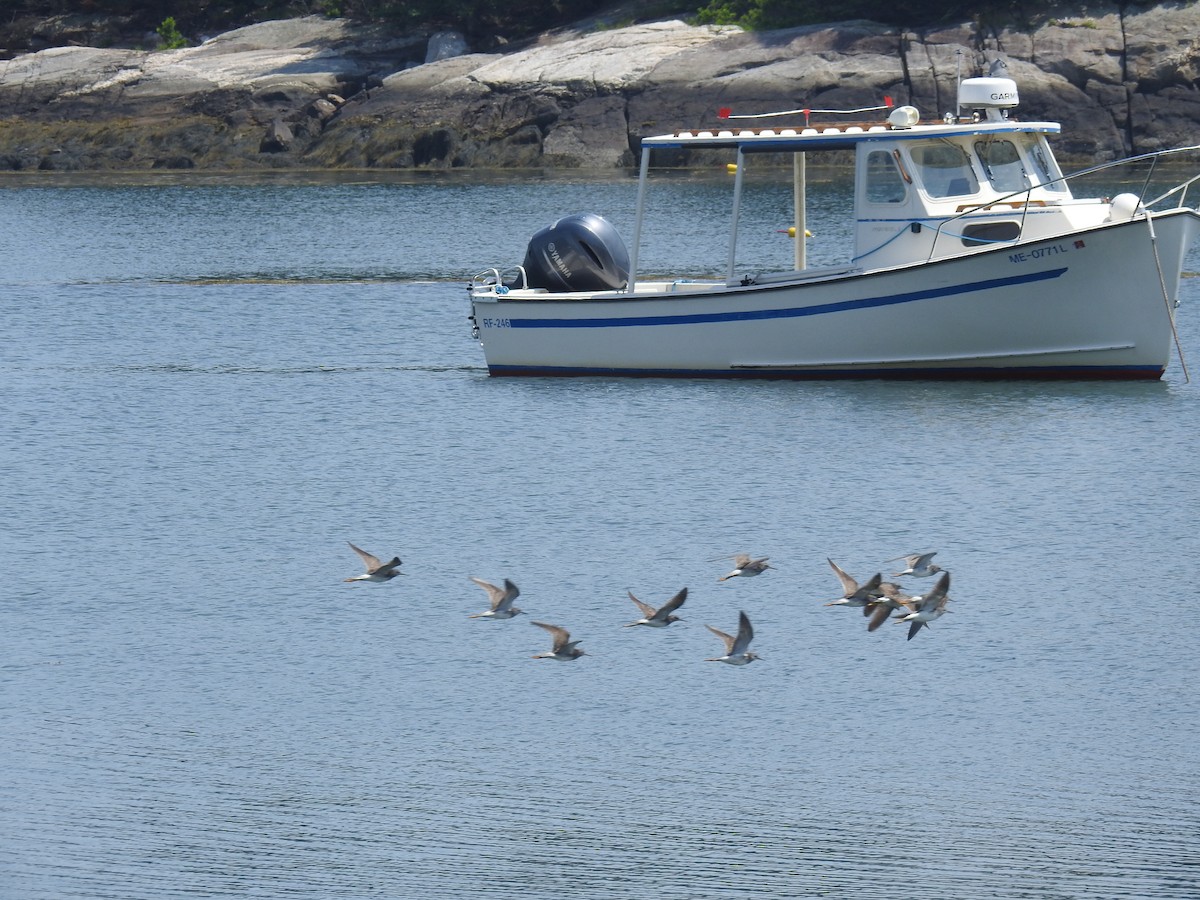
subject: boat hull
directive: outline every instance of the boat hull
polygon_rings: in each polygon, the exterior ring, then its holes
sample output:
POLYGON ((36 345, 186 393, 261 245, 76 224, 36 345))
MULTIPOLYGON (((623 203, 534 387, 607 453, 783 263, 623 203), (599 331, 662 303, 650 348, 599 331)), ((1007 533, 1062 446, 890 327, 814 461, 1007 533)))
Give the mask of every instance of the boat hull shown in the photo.
POLYGON ((1005 378, 1158 379, 1164 371, 1171 352, 1173 314, 1184 253, 1200 231, 1200 215, 1188 208, 1157 214, 1150 223, 1141 217, 1051 239, 987 250, 955 258, 864 273, 819 274, 740 286, 696 289, 686 283, 639 285, 635 293, 527 295, 474 291, 472 311, 491 375, 698 377, 801 379, 870 378, 1005 378))

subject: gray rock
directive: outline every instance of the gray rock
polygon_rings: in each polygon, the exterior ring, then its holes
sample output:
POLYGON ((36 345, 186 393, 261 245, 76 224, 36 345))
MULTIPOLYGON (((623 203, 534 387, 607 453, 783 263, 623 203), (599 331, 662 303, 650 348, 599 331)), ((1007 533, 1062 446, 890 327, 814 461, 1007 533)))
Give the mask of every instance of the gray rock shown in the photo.
POLYGON ((567 111, 550 126, 542 143, 543 163, 550 166, 569 168, 608 168, 629 167, 636 164, 636 159, 628 141, 625 117, 626 104, 621 98, 613 96, 589 98, 567 111))
MULTIPOLYGON (((982 74, 1001 56, 1021 89, 1020 117, 1062 122, 1059 156, 1084 162, 1193 143, 1200 132, 1200 4, 1162 4, 1149 8, 1100 3, 1083 15, 1047 15, 1027 28, 980 30, 972 23, 913 32, 860 21, 759 33, 669 20, 617 28, 564 30, 501 53, 471 53, 451 35, 402 34, 315 17, 264 23, 222 34, 192 48, 150 52, 62 46, 0 62, 0 167, 42 165, 121 169, 187 161, 198 168, 279 165, 425 167, 497 166, 623 167, 634 164, 641 136, 717 124, 718 107, 754 112, 791 108, 871 106, 887 95, 936 119, 953 107, 956 75, 982 74), (52 160, 52 148, 72 147, 52 160)), ((680 164, 709 164, 680 154, 680 164)))
POLYGON ((269 127, 260 146, 260 152, 273 153, 286 152, 291 146, 295 136, 287 124, 280 119, 276 118, 269 127))
MULTIPOLYGON (((345 146, 339 130, 359 116, 384 121, 404 116, 404 127, 385 127, 393 140, 410 148, 423 134, 436 132, 442 144, 453 144, 476 165, 529 164, 532 132, 539 138, 534 164, 561 166, 629 166, 640 136, 716 124, 719 106, 754 112, 801 107, 848 108, 878 104, 886 94, 917 106, 928 119, 952 111, 959 65, 964 76, 986 73, 992 59, 1005 58, 1022 94, 1021 118, 1061 121, 1060 154, 1081 163, 1194 142, 1200 121, 1195 83, 1200 61, 1191 34, 1200 33, 1200 5, 1159 7, 1120 16, 1115 5, 1090 19, 1050 19, 1028 32, 1010 30, 983 36, 970 24, 914 34, 863 21, 750 34, 735 28, 699 27, 672 21, 579 35, 555 36, 512 54, 470 55, 395 74, 360 108, 344 110, 337 126, 329 128, 307 153, 319 160, 345 146), (521 153, 514 153, 513 135, 522 134, 521 153)), ((421 165, 455 164, 450 156, 425 158, 421 165)))
POLYGON ((460 33, 455 31, 441 31, 430 36, 425 57, 425 63, 461 56, 471 52, 464 36, 460 33))
POLYGON ((326 122, 336 114, 338 107, 325 98, 318 98, 312 102, 309 108, 310 115, 322 122, 326 122))
POLYGON ((184 170, 195 168, 195 164, 194 160, 186 156, 172 156, 168 157, 160 157, 154 161, 151 168, 158 169, 184 170))

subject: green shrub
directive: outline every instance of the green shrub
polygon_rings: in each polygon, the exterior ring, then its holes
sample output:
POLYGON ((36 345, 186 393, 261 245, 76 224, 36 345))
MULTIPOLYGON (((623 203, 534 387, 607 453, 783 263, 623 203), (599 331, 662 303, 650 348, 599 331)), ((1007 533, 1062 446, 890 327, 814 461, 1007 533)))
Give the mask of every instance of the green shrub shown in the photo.
POLYGON ((156 30, 160 38, 159 49, 164 50, 177 49, 188 46, 189 42, 179 31, 174 17, 169 16, 163 20, 156 30))

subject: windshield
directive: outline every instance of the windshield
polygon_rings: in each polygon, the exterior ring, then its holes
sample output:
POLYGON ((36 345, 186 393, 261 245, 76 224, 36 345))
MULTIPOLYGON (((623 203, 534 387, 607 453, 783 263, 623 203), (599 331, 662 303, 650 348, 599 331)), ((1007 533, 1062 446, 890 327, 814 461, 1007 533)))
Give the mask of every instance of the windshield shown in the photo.
POLYGON ((929 195, 936 198, 976 194, 979 189, 978 179, 972 168, 970 159, 964 150, 956 144, 943 141, 931 141, 912 145, 910 152, 917 176, 929 195))
POLYGON ((1030 188, 1030 182, 1016 145, 1011 141, 1006 139, 978 140, 974 146, 976 154, 991 185, 999 192, 1005 194, 1030 188))
POLYGON ((1028 135, 1029 142, 1027 149, 1034 164, 1034 173, 1041 184, 1049 191, 1061 193, 1069 193, 1069 189, 1065 181, 1055 179, 1061 179, 1062 173, 1042 136, 1028 135))

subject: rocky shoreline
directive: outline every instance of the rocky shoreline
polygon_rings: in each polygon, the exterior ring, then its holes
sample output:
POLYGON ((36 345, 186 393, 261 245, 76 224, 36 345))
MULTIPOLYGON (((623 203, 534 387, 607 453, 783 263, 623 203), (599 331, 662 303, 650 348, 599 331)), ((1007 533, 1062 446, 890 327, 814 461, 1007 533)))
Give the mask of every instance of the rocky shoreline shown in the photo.
MULTIPOLYGON (((925 118, 940 118, 951 106, 957 72, 980 75, 996 57, 1004 58, 1021 91, 1020 118, 1062 122, 1057 151, 1066 162, 1098 161, 1200 141, 1200 3, 1174 3, 1122 14, 1116 5, 1092 7, 1087 15, 1051 17, 1031 28, 982 34, 969 24, 914 34, 863 21, 751 34, 730 26, 695 26, 673 19, 611 28, 600 19, 502 52, 472 53, 454 34, 397 33, 318 16, 264 23, 222 34, 192 48, 158 51, 58 46, 0 62, 0 171, 83 171, 331 169, 577 168, 610 169, 634 165, 640 136, 714 125, 719 106, 755 111, 808 106, 838 108, 874 105, 886 94, 919 108, 925 118)), ((680 156, 679 165, 710 164, 708 160, 680 156)))

